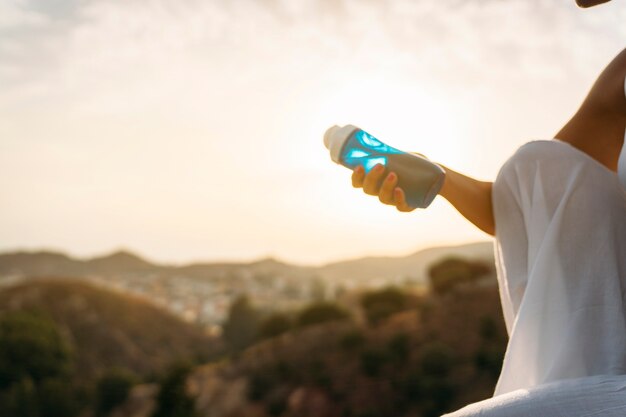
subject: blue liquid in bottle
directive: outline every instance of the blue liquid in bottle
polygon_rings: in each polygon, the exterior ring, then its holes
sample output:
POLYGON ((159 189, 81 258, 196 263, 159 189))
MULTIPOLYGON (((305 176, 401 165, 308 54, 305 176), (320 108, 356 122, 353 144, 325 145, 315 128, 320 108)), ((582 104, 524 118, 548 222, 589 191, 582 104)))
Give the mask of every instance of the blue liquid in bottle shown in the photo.
POLYGON ((387 173, 392 172, 396 173, 398 180, 397 186, 401 188, 405 193, 406 200, 408 205, 415 208, 427 208, 441 189, 445 176, 445 171, 438 165, 421 156, 404 152, 382 142, 366 132, 356 127, 348 125, 340 128, 336 126, 329 129, 325 135, 324 142, 331 152, 331 158, 336 162, 352 170, 361 165, 367 174, 378 164, 385 166, 387 173))

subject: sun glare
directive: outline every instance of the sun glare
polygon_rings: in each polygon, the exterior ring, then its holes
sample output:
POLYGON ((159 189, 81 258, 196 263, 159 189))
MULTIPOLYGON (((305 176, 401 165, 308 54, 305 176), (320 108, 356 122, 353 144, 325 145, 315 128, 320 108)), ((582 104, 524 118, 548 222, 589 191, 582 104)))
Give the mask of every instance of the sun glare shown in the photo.
POLYGON ((326 125, 339 124, 352 124, 358 126, 389 145, 402 150, 422 153, 432 159, 453 163, 457 162, 463 152, 462 146, 463 130, 467 128, 463 119, 450 101, 446 99, 445 92, 438 90, 435 86, 421 85, 415 80, 397 78, 375 75, 356 78, 346 77, 347 81, 328 95, 318 116, 325 121, 326 125))

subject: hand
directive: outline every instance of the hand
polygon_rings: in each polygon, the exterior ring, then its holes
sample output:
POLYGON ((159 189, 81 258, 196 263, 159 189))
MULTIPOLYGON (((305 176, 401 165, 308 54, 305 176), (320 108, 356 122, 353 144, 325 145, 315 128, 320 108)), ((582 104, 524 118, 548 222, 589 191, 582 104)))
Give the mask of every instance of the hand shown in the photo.
POLYGON ((378 196, 381 203, 388 205, 392 205, 396 207, 398 211, 405 212, 410 212, 416 209, 406 203, 404 191, 400 188, 396 186, 398 181, 397 175, 393 172, 388 173, 383 181, 381 181, 386 171, 384 165, 378 164, 366 175, 363 167, 359 166, 353 171, 352 178, 352 185, 356 188, 362 188, 365 193, 369 195, 378 196))

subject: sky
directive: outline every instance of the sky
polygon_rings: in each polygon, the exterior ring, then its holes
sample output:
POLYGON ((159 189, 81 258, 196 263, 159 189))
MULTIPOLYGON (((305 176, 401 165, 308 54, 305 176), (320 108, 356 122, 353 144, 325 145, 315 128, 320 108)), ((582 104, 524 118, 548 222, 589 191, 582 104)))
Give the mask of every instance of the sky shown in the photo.
POLYGON ((249 261, 265 257, 312 265, 369 255, 402 256, 430 246, 492 240, 466 221, 440 196, 426 209, 404 214, 351 186, 350 171, 332 162, 321 140, 325 129, 334 124, 355 124, 396 148, 419 152, 451 168, 482 180, 494 180, 500 166, 522 143, 537 139, 550 139, 575 111, 599 72, 626 44, 626 1, 619 0, 591 9, 578 9, 572 0, 159 0, 0 0, 0 251, 53 249, 79 256, 93 256, 123 248, 160 262, 249 261))

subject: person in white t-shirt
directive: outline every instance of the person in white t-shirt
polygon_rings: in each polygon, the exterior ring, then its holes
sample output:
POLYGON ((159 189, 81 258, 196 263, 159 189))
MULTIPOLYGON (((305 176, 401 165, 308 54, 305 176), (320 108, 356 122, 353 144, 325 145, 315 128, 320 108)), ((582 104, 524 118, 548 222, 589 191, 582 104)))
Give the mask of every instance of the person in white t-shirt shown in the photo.
MULTIPOLYGON (((440 193, 468 220, 484 232, 495 237, 495 250, 499 289, 509 341, 500 376, 493 398, 473 404, 446 416, 453 417, 519 417, 526 416, 541 417, 626 416, 626 148, 624 144, 626 125, 626 48, 601 73, 577 112, 552 139, 531 141, 520 147, 503 165, 494 182, 476 180, 445 167, 446 177, 440 193)), ((361 167, 352 173, 352 185, 405 213, 412 210, 405 201, 403 190, 397 187, 397 175, 379 166, 365 175, 361 167)), ((576 0, 579 6, 588 7, 607 2, 600 0, 576 0)))

